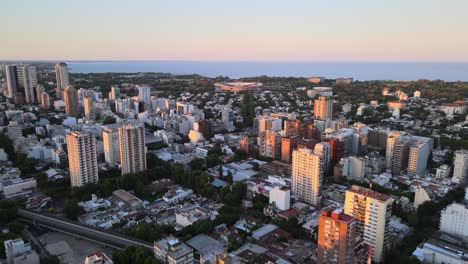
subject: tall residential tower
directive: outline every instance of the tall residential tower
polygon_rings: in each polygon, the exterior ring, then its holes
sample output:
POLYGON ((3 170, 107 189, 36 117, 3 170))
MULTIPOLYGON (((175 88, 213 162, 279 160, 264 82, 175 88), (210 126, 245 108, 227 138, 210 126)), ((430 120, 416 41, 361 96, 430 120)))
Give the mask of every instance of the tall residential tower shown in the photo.
POLYGON ((362 237, 368 249, 368 255, 373 261, 378 263, 383 261, 384 254, 390 248, 390 236, 391 232, 390 221, 393 200, 390 196, 376 192, 372 190, 357 186, 353 186, 345 192, 345 204, 344 213, 354 217, 357 221, 357 228, 358 232, 362 237))
POLYGON ((56 86, 57 84, 56 91, 56 97, 62 99, 63 97, 63 91, 69 84, 69 76, 67 64, 62 62, 55 65, 56 77, 56 86))
POLYGON ((296 196, 301 201, 311 204, 315 206, 320 205, 321 199, 321 190, 324 172, 323 169, 323 159, 321 154, 315 154, 311 149, 303 148, 294 151, 292 155, 292 194, 296 196))
POLYGON ((129 124, 123 126, 119 128, 119 136, 121 167, 122 175, 132 173, 143 171, 147 169, 146 162, 145 137, 144 128, 141 126, 133 124, 129 124))
POLYGON ((88 133, 77 131, 71 133, 66 135, 66 139, 68 152, 69 169, 71 182, 72 187, 80 187, 90 183, 98 183, 98 170, 96 148, 96 144, 94 136, 88 133))
POLYGON ((63 94, 65 105, 66 115, 74 117, 78 117, 79 111, 79 103, 77 90, 72 86, 70 85, 64 90, 63 94))

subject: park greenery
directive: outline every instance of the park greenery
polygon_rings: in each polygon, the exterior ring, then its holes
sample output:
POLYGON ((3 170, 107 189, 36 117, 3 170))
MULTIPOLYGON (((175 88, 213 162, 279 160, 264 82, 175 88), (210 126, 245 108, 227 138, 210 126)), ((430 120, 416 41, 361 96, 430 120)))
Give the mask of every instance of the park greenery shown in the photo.
POLYGON ((112 257, 114 263, 117 264, 157 264, 161 263, 154 257, 154 253, 148 248, 141 246, 130 246, 122 250, 117 250, 113 252, 112 257))

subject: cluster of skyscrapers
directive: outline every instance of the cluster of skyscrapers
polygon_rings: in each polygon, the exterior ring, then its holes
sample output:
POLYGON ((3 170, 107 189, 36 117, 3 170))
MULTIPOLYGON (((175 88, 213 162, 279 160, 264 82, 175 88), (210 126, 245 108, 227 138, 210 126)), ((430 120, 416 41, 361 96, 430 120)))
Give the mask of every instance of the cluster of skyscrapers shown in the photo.
POLYGON ((12 98, 16 104, 33 103, 42 101, 41 100, 42 87, 38 85, 37 80, 37 75, 35 66, 25 65, 6 65, 5 68, 7 87, 6 93, 7 97, 12 98))
MULTIPOLYGON (((103 140, 106 163, 112 166, 120 166, 123 175, 146 170, 146 156, 144 127, 138 124, 130 124, 115 125, 111 128, 106 129, 103 134, 103 140)), ((72 187, 77 187, 98 182, 98 164, 96 140, 93 134, 81 131, 73 131, 66 135, 68 161, 71 183, 72 187)), ((48 109, 52 106, 49 94, 37 82, 36 68, 29 65, 7 65, 5 68, 7 84, 6 94, 15 104, 34 103, 40 103, 43 109, 48 109)), ((96 116, 95 107, 95 97, 93 92, 87 92, 81 94, 70 84, 67 63, 59 63, 55 65, 56 79, 56 88, 55 92, 57 101, 63 100, 66 115, 72 117, 80 117, 80 97, 83 103, 85 120, 94 120, 96 116)), ((150 87, 139 87, 139 100, 150 106, 150 87)), ((120 89, 113 87, 110 93, 117 99, 120 95, 120 89)), ((13 124, 9 130, 9 134, 15 136, 13 124)))
MULTIPOLYGON (((140 172, 146 170, 146 155, 144 129, 142 126, 135 124, 125 124, 115 129, 109 128, 103 132, 103 138, 105 158, 106 162, 115 166, 120 166, 122 175, 140 172)), ((66 136, 67 144, 70 176, 73 187, 78 187, 90 183, 98 183, 98 169, 96 149, 96 140, 92 134, 78 131, 74 131, 66 136)))

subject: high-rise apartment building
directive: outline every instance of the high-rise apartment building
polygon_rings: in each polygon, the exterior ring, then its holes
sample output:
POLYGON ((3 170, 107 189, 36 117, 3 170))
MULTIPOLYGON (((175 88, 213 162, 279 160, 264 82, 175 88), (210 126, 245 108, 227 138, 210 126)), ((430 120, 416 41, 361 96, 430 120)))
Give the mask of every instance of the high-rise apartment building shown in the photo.
POLYGON ((252 138, 249 137, 249 135, 242 135, 242 136, 239 143, 239 150, 243 151, 246 155, 250 155, 253 151, 253 142, 252 138))
POLYGON ((44 91, 45 93, 45 90, 43 86, 38 84, 34 90, 35 90, 34 95, 36 97, 36 101, 40 104, 41 104, 41 100, 42 100, 41 96, 44 91))
POLYGON ((336 138, 326 138, 322 141, 329 143, 330 147, 330 159, 331 165, 333 165, 340 161, 344 156, 344 142, 336 138))
POLYGON ((205 119, 201 119, 203 120, 195 121, 194 124, 194 130, 195 130, 201 133, 206 138, 210 138, 212 133, 211 128, 211 122, 205 119))
POLYGON ((83 101, 85 117, 88 120, 95 120, 96 116, 96 113, 94 103, 94 98, 90 96, 85 96, 83 99, 83 101))
POLYGON ((277 132, 269 130, 262 132, 259 137, 259 152, 260 156, 271 158, 277 160, 281 158, 281 135, 277 132))
POLYGON ((292 136, 287 136, 282 138, 281 143, 281 159, 282 161, 290 163, 292 158, 292 154, 293 150, 297 148, 298 140, 299 142, 300 138, 297 134, 292 136))
POLYGON ((456 184, 463 184, 467 182, 468 172, 468 150, 457 150, 456 152, 455 150, 454 160, 454 164, 452 182, 456 184))
POLYGON ((68 85, 63 92, 63 96, 65 103, 65 110, 67 115, 70 116, 74 117, 78 117, 79 113, 79 103, 77 90, 73 87, 74 86, 68 85))
POLYGON ((111 87, 111 91, 109 93, 109 99, 111 100, 115 100, 119 98, 120 98, 120 89, 118 85, 112 85, 111 87))
POLYGON ((6 65, 5 70, 6 78, 9 97, 14 98, 16 104, 20 104, 23 100, 27 103, 35 103, 36 99, 34 90, 37 85, 37 75, 35 66, 23 65, 19 66, 13 65, 6 65))
POLYGON ((7 65, 6 67, 5 65, 5 70, 6 80, 8 92, 8 97, 13 98, 18 88, 18 80, 17 67, 14 65, 7 65))
POLYGON ((393 200, 389 195, 382 194, 369 189, 357 186, 353 186, 346 191, 345 198, 344 213, 354 217, 357 222, 357 231, 362 237, 368 249, 369 257, 373 261, 378 263, 383 261, 383 256, 390 246, 390 233, 391 235, 390 219, 393 200))
POLYGON ((69 86, 69 76, 67 64, 62 62, 55 65, 56 79, 56 86, 57 84, 56 91, 56 97, 62 99, 63 97, 63 92, 65 88, 69 86))
POLYGON ((407 168, 408 164, 410 145, 410 141, 406 138, 402 138, 395 141, 394 145, 392 163, 392 167, 391 167, 393 176, 394 175, 399 175, 407 168))
POLYGON ((258 117, 254 119, 254 125, 253 130, 256 135, 259 135, 265 131, 271 130, 272 131, 278 131, 282 129, 282 119, 278 118, 274 118, 269 116, 261 116, 263 117, 258 117))
POLYGON ((225 129, 228 131, 233 131, 235 130, 234 121, 234 113, 231 107, 224 107, 222 111, 222 120, 225 126, 225 129))
POLYGON ((117 129, 106 129, 103 133, 103 142, 104 150, 105 162, 111 166, 115 166, 116 164, 120 164, 120 153, 119 134, 117 129))
POLYGON ((387 168, 391 168, 392 167, 393 159, 394 148, 396 141, 402 137, 403 136, 401 132, 397 131, 390 131, 387 135, 386 149, 385 162, 387 168))
POLYGON ((429 150, 429 145, 428 143, 416 140, 417 141, 412 142, 410 148, 409 152, 408 169, 408 174, 411 176, 421 175, 425 173, 427 165, 427 160, 429 156, 430 148, 429 150))
POLYGON ((95 137, 91 134, 79 131, 75 131, 66 135, 66 138, 68 154, 69 170, 72 187, 80 187, 90 183, 98 183, 98 169, 95 137))
POLYGON ((195 110, 195 106, 193 104, 185 102, 177 102, 175 106, 176 106, 177 113, 181 115, 186 114, 187 114, 194 111, 195 110))
POLYGON ((457 203, 452 203, 445 208, 441 211, 440 224, 440 231, 446 232, 450 234, 458 236, 464 239, 464 240, 468 240, 468 206, 463 204, 457 203))
POLYGON ((316 144, 319 143, 316 139, 311 139, 303 138, 298 141, 297 146, 298 149, 303 148, 314 149, 316 144))
POLYGON ((138 86, 138 100, 150 105, 151 97, 151 88, 148 86, 138 86))
POLYGON ((356 221, 354 217, 345 214, 340 210, 324 210, 319 218, 318 231, 317 264, 324 264, 338 263, 347 264, 352 264, 356 263, 356 258, 355 254, 357 238, 356 221))
POLYGON ((287 136, 292 136, 299 135, 301 131, 301 123, 299 120, 295 119, 296 120, 285 120, 284 123, 284 135, 287 136))
POLYGON ((22 127, 17 121, 10 121, 8 126, 7 128, 8 136, 13 142, 17 139, 23 136, 22 127))
POLYGON ((36 68, 32 66, 24 65, 22 65, 18 70, 17 68, 18 80, 18 85, 19 83, 18 89, 19 87, 18 92, 21 92, 24 96, 26 102, 29 103, 33 103, 35 102, 34 89, 37 85, 37 79, 36 68))
POLYGON ((306 122, 302 128, 302 136, 305 138, 310 139, 314 139, 320 141, 321 139, 321 133, 319 129, 311 122, 306 122))
POLYGON ((320 205, 321 199, 321 192, 323 177, 323 167, 322 156, 314 153, 311 149, 303 148, 293 151, 292 158, 292 194, 296 196, 299 200, 310 204, 316 206, 320 205))
POLYGON ((133 124, 128 124, 120 127, 118 131, 119 135, 120 153, 121 167, 122 175, 132 173, 143 171, 147 169, 146 162, 145 137, 144 128, 141 126, 133 124))
POLYGON ((45 110, 49 109, 50 107, 50 98, 48 93, 44 92, 41 95, 41 108, 45 110))
POLYGON ((332 98, 323 96, 320 96, 318 99, 314 100, 314 118, 317 119, 322 120, 326 120, 332 118, 333 110, 333 102, 332 98))
POLYGON ((328 173, 330 169, 331 162, 330 158, 331 148, 329 143, 327 142, 319 142, 321 143, 317 143, 314 148, 314 153, 321 155, 323 164, 323 167, 324 173, 328 173))

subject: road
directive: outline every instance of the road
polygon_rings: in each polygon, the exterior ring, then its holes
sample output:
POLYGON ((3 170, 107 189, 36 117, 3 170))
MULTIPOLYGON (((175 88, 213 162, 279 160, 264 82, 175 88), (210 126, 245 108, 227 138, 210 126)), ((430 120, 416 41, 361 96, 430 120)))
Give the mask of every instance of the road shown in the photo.
POLYGON ((153 250, 153 245, 148 242, 132 238, 107 230, 99 229, 65 219, 43 214, 33 211, 25 209, 18 209, 17 214, 19 218, 37 225, 47 228, 72 235, 118 249, 122 249, 128 246, 143 246, 153 250))

